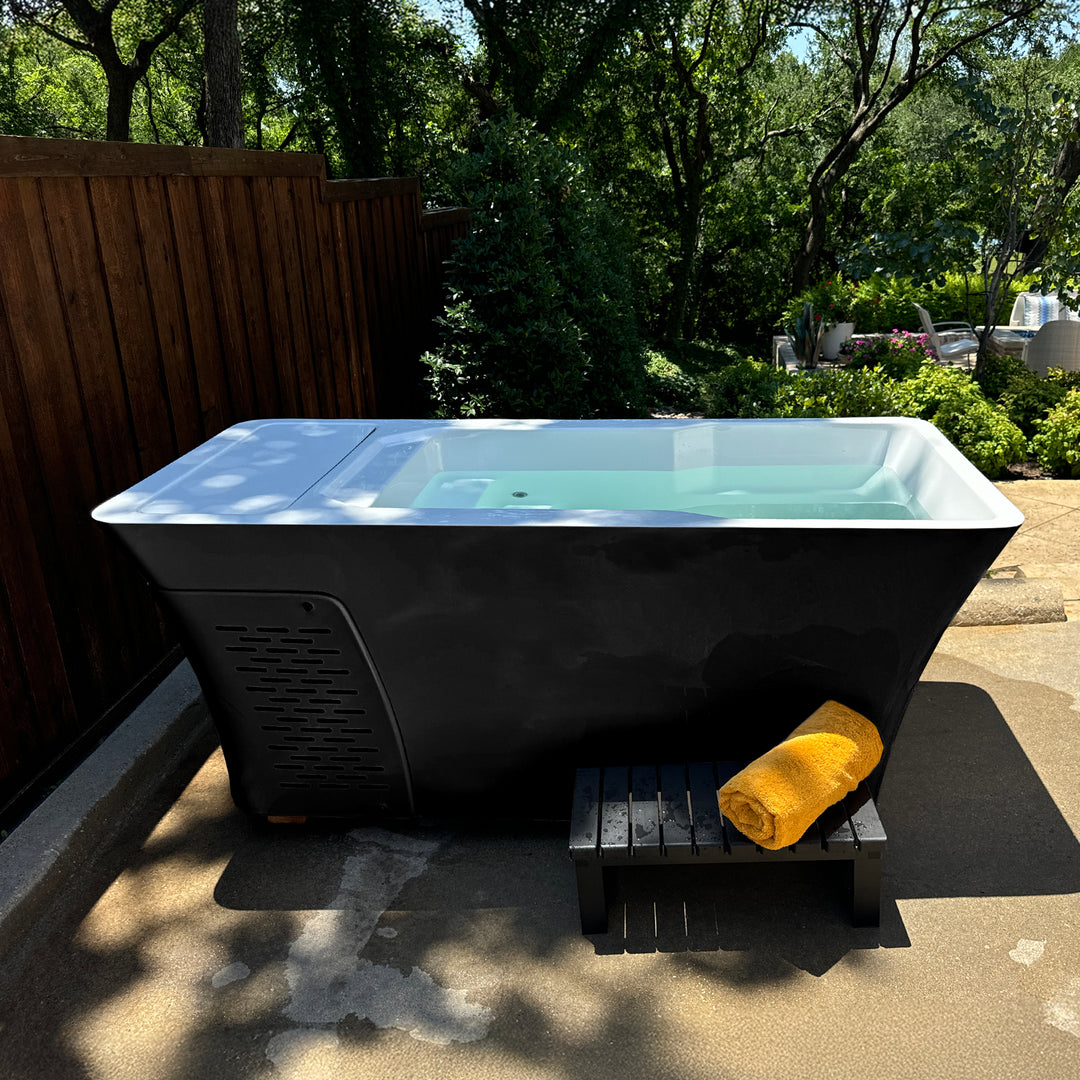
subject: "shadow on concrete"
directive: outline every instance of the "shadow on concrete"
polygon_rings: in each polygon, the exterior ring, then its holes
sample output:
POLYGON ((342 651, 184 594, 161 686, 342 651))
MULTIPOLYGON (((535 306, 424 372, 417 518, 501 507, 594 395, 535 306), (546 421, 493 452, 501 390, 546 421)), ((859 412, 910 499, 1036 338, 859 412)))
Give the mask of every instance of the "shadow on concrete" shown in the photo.
MULTIPOLYGON (((977 686, 959 683, 922 683, 917 691, 894 746, 878 804, 888 835, 880 928, 854 928, 850 922, 849 868, 846 864, 796 863, 681 866, 617 870, 608 933, 590 937, 597 954, 743 952, 754 955, 738 977, 793 966, 820 976, 852 950, 907 947, 910 943, 895 901, 918 897, 1056 894, 1080 892, 1080 845, 990 696, 977 686)), ((455 823, 451 828, 414 833, 446 841, 421 878, 408 884, 398 902, 404 909, 440 911, 541 908, 560 913, 560 923, 547 929, 555 936, 577 933, 576 891, 562 824, 467 826, 455 823)), ((224 907, 239 910, 312 910, 332 905, 338 882, 331 833, 313 845, 318 832, 253 827, 219 880, 214 898, 224 907)))
MULTIPOLYGON (((890 759, 877 804, 890 839, 885 862, 886 890, 895 899, 958 897, 1058 895, 1080 892, 1080 844, 989 694, 975 685, 949 682, 924 682, 919 684, 890 759)), ((1062 695, 1066 712, 1070 699, 1062 695)))
MULTIPOLYGON (((467 973, 482 968, 491 982, 473 998, 491 1006, 498 1019, 485 1039, 453 1048, 498 1076, 510 1059, 560 1075, 664 1075, 676 1034, 664 1018, 666 980, 686 970, 738 1008, 833 967, 910 944, 901 914, 905 899, 1080 893, 1080 846, 990 696, 972 684, 922 683, 896 740, 879 803, 889 837, 880 928, 851 927, 845 866, 826 863, 649 868, 617 872, 609 933, 582 939, 564 824, 388 829, 438 843, 425 868, 373 905, 360 892, 343 896, 343 875, 359 851, 381 846, 361 830, 268 827, 246 819, 231 806, 223 766, 204 769, 181 799, 174 779, 139 817, 139 824, 86 869, 76 904, 48 933, 49 944, 0 1002, 0 1074, 13 1080, 83 1080, 102 1075, 102 1031, 142 1031, 153 1008, 136 995, 148 986, 192 1012, 152 1076, 175 1080, 196 1076, 266 1076, 268 1047, 281 1034, 373 1053, 405 1045, 412 1076, 440 1071, 435 1049, 411 1039, 404 1044, 357 1013, 314 1026, 290 1020, 285 960, 306 922, 336 905, 347 910, 337 925, 347 931, 370 917, 374 930, 364 942, 345 932, 340 943, 348 971, 428 972, 440 986, 467 986, 467 973), (551 1000, 586 1001, 593 1019, 588 1035, 559 1033, 551 1000), (98 941, 79 926, 101 897, 114 936, 98 941), (194 878, 206 882, 189 907, 159 902, 159 892, 181 891, 194 878), (235 960, 251 970, 248 977, 216 990, 209 979, 235 960), (661 964, 618 963, 634 954, 655 955, 661 964), (104 894, 117 881, 134 909, 104 894), (159 818, 164 826, 145 842, 159 818)), ((684 1068, 680 1080, 714 1077, 715 1062, 684 1068)), ((129 1052, 121 1034, 113 1055, 129 1052)))

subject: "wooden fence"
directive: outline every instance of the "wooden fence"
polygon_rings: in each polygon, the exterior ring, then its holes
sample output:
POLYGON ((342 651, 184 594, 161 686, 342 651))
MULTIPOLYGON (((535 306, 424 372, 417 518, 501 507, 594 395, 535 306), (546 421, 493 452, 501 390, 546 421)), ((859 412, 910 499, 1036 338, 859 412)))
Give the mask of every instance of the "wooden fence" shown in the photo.
POLYGON ((327 181, 321 156, 0 137, 0 809, 64 758, 105 732, 124 695, 167 654, 172 642, 136 569, 91 520, 90 508, 233 423, 255 417, 408 415, 419 405, 419 355, 433 340, 432 316, 439 310, 442 260, 469 223, 464 210, 422 213, 418 180, 327 181))

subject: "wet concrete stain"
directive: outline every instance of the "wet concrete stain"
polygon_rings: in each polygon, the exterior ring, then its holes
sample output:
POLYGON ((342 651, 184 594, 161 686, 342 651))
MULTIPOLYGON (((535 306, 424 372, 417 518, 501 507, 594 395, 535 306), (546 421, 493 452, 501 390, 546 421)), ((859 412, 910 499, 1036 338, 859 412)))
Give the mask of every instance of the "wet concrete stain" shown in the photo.
POLYGON ((272 1063, 285 1066, 307 1047, 324 1049, 337 1044, 336 1025, 352 1014, 381 1028, 398 1028, 418 1040, 440 1044, 477 1041, 486 1035, 493 1016, 487 1007, 467 1001, 465 991, 440 986, 429 974, 416 966, 408 973, 364 959, 360 954, 376 930, 381 917, 407 882, 421 874, 439 844, 371 827, 349 833, 356 851, 346 859, 339 891, 329 908, 312 914, 289 949, 284 969, 291 996, 283 1015, 298 1026, 275 1035, 265 1050, 272 1063))

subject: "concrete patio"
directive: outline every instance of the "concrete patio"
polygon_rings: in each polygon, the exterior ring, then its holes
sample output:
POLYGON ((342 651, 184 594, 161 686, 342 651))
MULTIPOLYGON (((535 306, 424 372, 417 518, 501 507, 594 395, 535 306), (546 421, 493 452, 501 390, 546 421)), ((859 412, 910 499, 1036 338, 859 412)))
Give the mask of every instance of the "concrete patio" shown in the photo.
POLYGON ((0 1075, 8 1080, 187 1080, 191 1078, 408 1078, 768 1080, 1072 1079, 1080 1061, 1080 482, 1021 481, 1000 485, 1028 519, 996 564, 1061 585, 1067 622, 949 628, 925 672, 893 749, 878 805, 889 835, 880 929, 851 928, 838 867, 822 863, 630 871, 619 876, 617 916, 608 935, 581 937, 564 825, 473 829, 448 823, 399 830, 272 827, 245 819, 231 803, 226 772, 190 673, 183 669, 0 849, 0 949, 0 1075))

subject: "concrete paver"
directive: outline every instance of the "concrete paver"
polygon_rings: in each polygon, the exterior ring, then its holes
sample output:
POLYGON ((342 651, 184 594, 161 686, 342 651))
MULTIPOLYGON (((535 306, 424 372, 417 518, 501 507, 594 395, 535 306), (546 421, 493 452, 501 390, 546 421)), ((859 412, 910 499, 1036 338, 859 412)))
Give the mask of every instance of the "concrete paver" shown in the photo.
MULTIPOLYGON (((579 934, 573 876, 563 825, 469 828, 455 824, 353 829, 273 828, 247 819, 233 807, 221 753, 212 753, 180 795, 134 811, 111 842, 71 880, 67 905, 42 920, 21 970, 0 973, 0 1075, 11 1080, 171 1080, 231 1078, 593 1078, 917 1080, 1072 1080, 1080 1060, 1080 623, 1074 611, 1065 623, 1027 626, 950 628, 932 658, 895 741, 878 804, 889 835, 881 927, 854 929, 848 923, 841 867, 821 863, 621 872, 611 933, 585 938, 579 934)), ((1080 566, 1080 517, 1061 545, 1080 566)))

